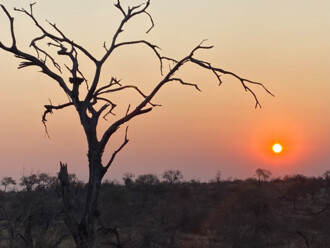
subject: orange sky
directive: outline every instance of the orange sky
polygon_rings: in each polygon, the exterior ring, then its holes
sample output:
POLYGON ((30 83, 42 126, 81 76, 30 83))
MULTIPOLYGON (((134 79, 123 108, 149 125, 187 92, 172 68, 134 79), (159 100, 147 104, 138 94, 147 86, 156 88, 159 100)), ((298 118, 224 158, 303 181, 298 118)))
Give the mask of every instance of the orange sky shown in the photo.
MULTIPOLYGON (((296 173, 319 176, 330 167, 330 15, 330 2, 326 0, 314 1, 291 0, 287 1, 243 0, 231 1, 213 0, 207 1, 169 0, 165 1, 153 0, 149 12, 154 17, 155 27, 150 34, 145 34, 149 24, 147 17, 140 17, 128 25, 121 40, 146 39, 162 47, 162 54, 179 59, 189 53, 191 49, 204 39, 208 39, 207 44, 214 45, 214 49, 198 53, 201 59, 250 79, 264 83, 277 97, 271 97, 258 87, 254 87, 263 108, 255 110, 253 97, 243 90, 239 83, 229 77, 224 77, 224 84, 219 88, 213 75, 195 67, 186 67, 180 74, 187 81, 199 84, 202 92, 178 85, 167 85, 154 101, 163 105, 147 115, 136 118, 130 125, 129 132, 130 143, 118 156, 107 177, 120 179, 123 173, 128 171, 136 174, 149 173, 159 174, 169 168, 182 170, 186 179, 196 178, 207 180, 215 176, 218 170, 222 171, 223 178, 232 177, 245 178, 253 175, 254 171, 259 167, 271 170, 275 176, 296 173), (283 142, 284 153, 276 156, 270 152, 272 142, 283 142)), ((0 113, 1 117, 0 132, 0 176, 8 175, 18 178, 24 172, 37 171, 57 173, 60 161, 68 162, 70 170, 83 179, 87 178, 86 143, 78 119, 73 110, 64 110, 49 116, 48 127, 52 139, 45 138, 41 117, 43 106, 50 98, 53 103, 65 102, 65 96, 58 88, 56 84, 32 68, 21 70, 16 69, 19 61, 9 54, 0 51, 0 113)), ((111 35, 119 22, 120 14, 113 6, 113 1, 52 1, 40 0, 35 7, 35 15, 42 20, 46 18, 54 22, 73 40, 85 46, 99 58, 104 51, 102 46, 105 39, 110 43, 111 35)), ((120 49, 105 66, 102 79, 107 82, 111 76, 115 76, 130 84, 135 83, 148 92, 160 78, 158 62, 150 51, 142 46, 120 49)), ((15 12, 19 45, 29 52, 28 44, 36 34, 31 21, 15 12)), ((0 13, 0 41, 9 42, 8 23, 3 13, 0 13)), ((117 103, 123 103, 122 108, 118 108, 118 115, 127 108, 127 100, 136 99, 134 94, 126 94, 116 98, 117 103)), ((5 0, 5 5, 29 8, 27 2, 22 0, 5 0)), ((115 149, 123 139, 123 128, 110 143, 110 150, 115 149)), ((86 75, 90 75, 92 67, 85 61, 81 61, 86 75)), ((102 123, 101 131, 108 123, 102 123)))

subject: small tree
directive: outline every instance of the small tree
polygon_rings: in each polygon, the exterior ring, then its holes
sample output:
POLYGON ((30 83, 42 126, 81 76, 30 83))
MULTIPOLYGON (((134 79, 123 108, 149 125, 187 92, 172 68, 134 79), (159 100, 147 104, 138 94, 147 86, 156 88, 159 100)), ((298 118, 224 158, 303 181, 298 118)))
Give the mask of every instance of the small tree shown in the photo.
POLYGON ((23 187, 26 191, 31 191, 35 188, 34 187, 38 185, 39 181, 38 176, 37 174, 31 174, 28 176, 23 175, 20 179, 20 181, 19 185, 23 187))
POLYGON ((141 190, 143 194, 142 197, 142 204, 144 205, 148 202, 150 194, 155 186, 156 185, 160 182, 157 176, 153 174, 146 174, 142 175, 139 175, 135 181, 137 188, 141 190))
POLYGON ((179 183, 183 179, 183 175, 181 171, 179 170, 167 170, 163 172, 162 177, 166 183, 173 184, 179 183))
POLYGON ((7 187, 11 185, 16 185, 16 181, 11 177, 5 177, 7 176, 3 177, 1 181, 1 185, 5 186, 4 187, 4 191, 6 192, 7 187))
POLYGON ((221 180, 221 171, 220 170, 218 171, 217 172, 215 176, 215 180, 218 184, 221 180))
POLYGON ((135 176, 135 175, 129 172, 125 172, 127 173, 124 173, 123 178, 122 178, 125 185, 126 186, 130 186, 132 185, 134 181, 133 180, 135 176))
POLYGON ((262 169, 260 168, 255 171, 255 175, 260 183, 262 181, 268 181, 266 180, 270 179, 271 175, 272 175, 271 171, 270 171, 266 169, 262 169))
POLYGON ((137 185, 146 186, 151 186, 155 185, 159 183, 159 180, 157 176, 153 174, 146 174, 142 175, 139 175, 135 181, 135 182, 137 185))
POLYGON ((292 202, 293 211, 296 211, 297 201, 299 197, 305 197, 308 192, 307 187, 308 189, 308 178, 305 176, 300 174, 297 174, 293 175, 286 175, 283 179, 286 183, 286 193, 285 197, 290 201, 292 202))
POLYGON ((330 179, 330 170, 326 170, 323 174, 324 179, 327 181, 329 181, 330 179))
MULTIPOLYGON (((206 45, 202 42, 192 49, 187 55, 180 59, 171 58, 160 54, 158 46, 146 40, 133 40, 123 41, 119 39, 126 24, 139 15, 146 15, 149 19, 151 25, 147 33, 154 27, 154 22, 148 11, 150 0, 142 4, 131 7, 124 7, 121 2, 117 0, 115 6, 122 14, 122 19, 108 46, 104 41, 104 53, 100 58, 96 58, 91 52, 72 39, 53 23, 48 22, 52 31, 44 26, 35 16, 33 10, 34 4, 30 4, 29 10, 22 8, 14 10, 23 14, 34 24, 40 35, 31 40, 30 50, 26 50, 19 46, 14 27, 14 18, 4 5, 0 5, 4 13, 8 18, 11 44, 6 45, 0 41, 0 49, 10 53, 21 60, 18 69, 35 66, 52 81, 55 81, 62 90, 68 97, 68 101, 62 104, 56 105, 50 103, 45 105, 45 110, 41 118, 48 135, 46 124, 48 115, 55 111, 71 107, 75 109, 86 136, 88 147, 89 180, 88 178, 86 199, 83 214, 78 219, 70 207, 70 199, 63 199, 65 207, 65 222, 70 230, 77 246, 81 248, 88 248, 95 247, 95 220, 98 207, 99 193, 102 179, 112 164, 116 156, 128 143, 127 126, 123 143, 116 149, 107 161, 102 160, 106 146, 117 130, 138 116, 151 112, 157 105, 151 102, 164 86, 176 82, 186 86, 190 86, 200 91, 197 84, 187 82, 176 73, 188 64, 192 64, 207 70, 214 75, 218 82, 222 84, 221 75, 229 75, 237 79, 245 91, 251 94, 255 100, 255 107, 261 107, 257 97, 250 87, 252 85, 260 86, 271 94, 261 83, 249 80, 234 73, 212 65, 207 61, 202 60, 195 56, 197 52, 208 50, 213 46, 206 45), (122 82, 112 74, 108 83, 101 82, 101 73, 105 63, 115 51, 123 47, 136 45, 145 46, 153 53, 160 64, 162 79, 154 85, 150 93, 145 93, 135 85, 122 82), (113 94, 128 90, 134 90, 143 99, 135 106, 129 106, 126 112, 121 114, 118 119, 110 123, 104 132, 97 135, 97 128, 101 117, 105 117, 113 112, 116 105, 112 98, 113 94), (94 72, 92 78, 86 79, 80 68, 78 58, 85 57, 94 67, 94 72), (59 64, 59 57, 65 58, 71 64, 59 64), (67 69, 69 77, 63 75, 63 68, 67 69)), ((61 185, 69 188, 68 177, 64 174, 68 172, 65 164, 61 164, 61 185)), ((63 197, 69 197, 68 189, 63 189, 63 197)))
POLYGON ((54 176, 51 176, 46 173, 39 173, 41 174, 37 174, 38 180, 37 184, 36 189, 48 189, 55 188, 57 185, 58 178, 54 176))

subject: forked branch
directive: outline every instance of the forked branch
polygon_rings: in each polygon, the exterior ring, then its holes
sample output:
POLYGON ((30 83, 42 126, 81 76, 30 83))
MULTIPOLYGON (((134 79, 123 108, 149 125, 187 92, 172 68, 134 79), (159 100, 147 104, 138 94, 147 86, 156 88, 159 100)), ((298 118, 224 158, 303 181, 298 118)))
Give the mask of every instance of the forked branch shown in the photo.
POLYGON ((154 26, 154 24, 152 16, 146 11, 150 4, 150 0, 149 0, 145 3, 143 3, 139 5, 131 7, 128 7, 128 11, 126 12, 124 11, 122 6, 120 0, 117 0, 117 4, 113 4, 120 10, 124 17, 124 20, 126 20, 126 22, 131 18, 136 15, 141 14, 143 13, 147 15, 151 23, 151 27, 145 32, 148 33, 154 26))
POLYGON ((157 51, 161 49, 158 46, 154 45, 151 43, 147 41, 143 40, 140 40, 136 41, 132 41, 122 42, 115 45, 114 48, 118 48, 122 46, 132 45, 139 44, 144 44, 148 47, 152 49, 152 50, 159 60, 160 64, 160 70, 163 75, 163 60, 167 60, 174 63, 178 63, 178 61, 174 59, 165 56, 161 56, 159 52, 157 51))
POLYGON ((48 21, 47 22, 61 35, 59 36, 55 35, 49 32, 42 26, 40 24, 33 14, 33 6, 35 3, 31 4, 30 5, 30 11, 28 11, 23 8, 17 9, 19 8, 14 8, 15 11, 21 12, 27 15, 35 24, 42 33, 47 37, 57 42, 65 42, 78 49, 82 52, 91 60, 95 63, 97 63, 97 60, 84 48, 78 44, 66 37, 62 31, 55 25, 57 24, 53 24, 48 21))

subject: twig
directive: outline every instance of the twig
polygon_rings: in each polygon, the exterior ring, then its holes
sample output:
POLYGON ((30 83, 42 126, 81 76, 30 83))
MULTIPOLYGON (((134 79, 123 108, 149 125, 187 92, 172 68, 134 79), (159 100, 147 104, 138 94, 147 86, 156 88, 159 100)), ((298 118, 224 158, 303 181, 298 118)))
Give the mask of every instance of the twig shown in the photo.
POLYGON ((111 157, 108 163, 104 168, 104 169, 106 172, 114 160, 117 154, 126 146, 129 141, 128 137, 127 139, 128 129, 128 125, 126 128, 124 141, 120 147, 115 151, 114 152, 111 157))

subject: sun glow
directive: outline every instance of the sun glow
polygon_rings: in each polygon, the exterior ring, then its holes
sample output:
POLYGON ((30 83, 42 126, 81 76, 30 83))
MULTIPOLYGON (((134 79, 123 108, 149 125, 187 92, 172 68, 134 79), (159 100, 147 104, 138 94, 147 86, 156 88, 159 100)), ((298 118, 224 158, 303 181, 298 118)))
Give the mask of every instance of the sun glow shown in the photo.
POLYGON ((277 154, 281 153, 283 149, 282 145, 278 143, 277 143, 273 145, 272 148, 273 152, 277 154))

